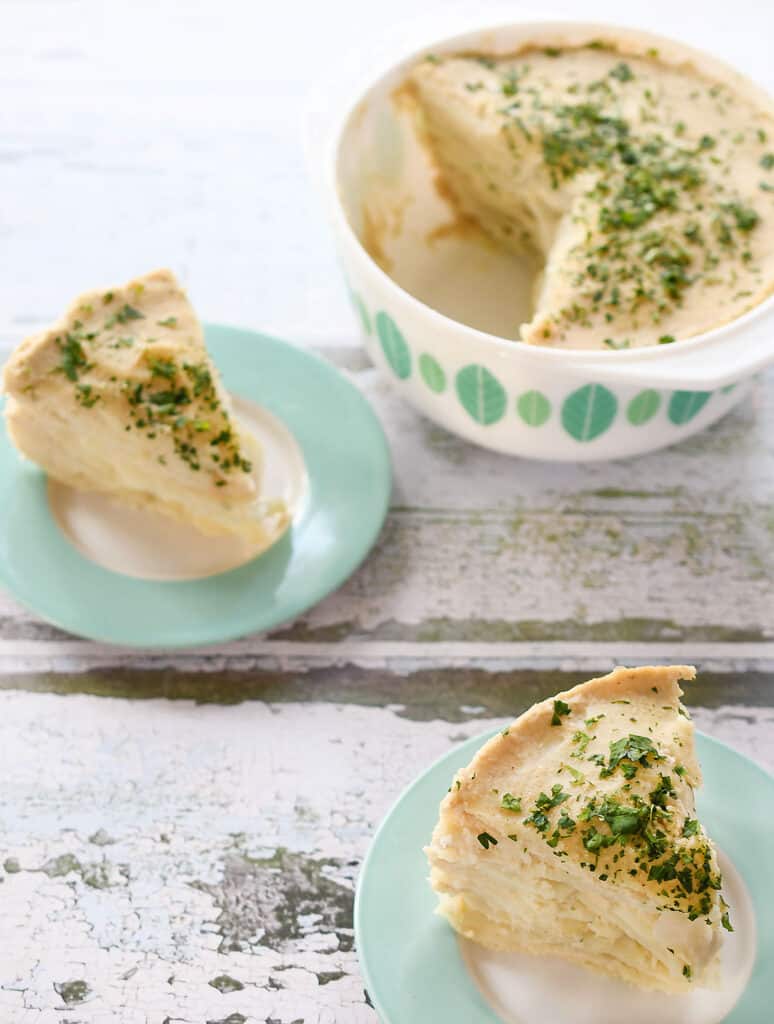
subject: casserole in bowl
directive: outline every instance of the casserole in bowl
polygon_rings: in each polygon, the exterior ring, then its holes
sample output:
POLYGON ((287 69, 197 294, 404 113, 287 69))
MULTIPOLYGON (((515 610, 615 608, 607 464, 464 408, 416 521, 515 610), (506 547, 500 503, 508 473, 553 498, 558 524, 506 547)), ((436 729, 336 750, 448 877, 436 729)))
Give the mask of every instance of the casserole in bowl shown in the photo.
MULTIPOLYGON (((653 344, 605 339, 611 348, 526 344, 519 329, 535 314, 534 255, 495 243, 450 188, 418 122, 416 94, 407 83, 421 61, 442 62, 447 55, 473 55, 487 67, 525 51, 552 54, 584 48, 611 51, 622 63, 616 79, 627 80, 638 60, 657 58, 662 67, 715 84, 770 119, 772 101, 751 83, 712 58, 674 42, 637 31, 593 25, 546 22, 514 24, 466 33, 417 50, 376 77, 327 135, 324 172, 339 253, 370 354, 404 396, 425 415, 464 438, 493 449, 520 456, 572 461, 627 456, 670 445, 713 423, 748 395, 752 375, 774 357, 774 300, 765 273, 754 305, 729 319, 717 298, 717 325, 706 330, 708 293, 700 295, 702 332, 675 340, 655 326, 653 344)), ((756 195, 756 244, 768 255, 766 239, 774 219, 774 181, 768 187, 766 134, 761 128, 761 195, 756 195)), ((696 151, 713 147, 716 141, 702 135, 696 151)), ((679 182, 674 191, 676 207, 687 184, 679 182)), ((746 256, 742 234, 733 251, 746 256)), ((736 221, 746 232, 746 206, 736 221)), ((687 293, 674 303, 681 308, 692 297, 687 293)), ((465 82, 471 93, 484 86, 465 82)), ((741 209, 728 201, 720 209, 741 209)))

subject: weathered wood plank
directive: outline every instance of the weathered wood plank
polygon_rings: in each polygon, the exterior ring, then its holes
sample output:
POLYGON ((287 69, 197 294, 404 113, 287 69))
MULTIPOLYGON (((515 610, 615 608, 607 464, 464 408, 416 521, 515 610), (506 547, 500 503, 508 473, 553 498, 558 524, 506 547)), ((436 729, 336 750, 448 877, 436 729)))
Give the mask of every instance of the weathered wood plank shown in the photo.
MULTIPOLYGON (((280 666, 213 672, 127 668, 96 669, 87 673, 49 672, 0 675, 0 693, 26 691, 32 694, 83 695, 143 702, 156 699, 227 705, 260 701, 277 706, 304 702, 365 707, 393 707, 399 715, 414 721, 440 720, 457 723, 469 719, 474 704, 478 715, 494 717, 519 715, 527 706, 590 677, 592 671, 556 665, 540 669, 515 662, 483 660, 479 665, 450 665, 439 662, 431 667, 419 667, 410 662, 371 667, 341 661, 335 666, 306 664, 294 672, 280 666)), ((705 669, 699 664, 698 678, 687 687, 688 704, 709 709, 752 705, 762 708, 774 708, 774 668, 742 671, 735 667, 705 669)), ((596 675, 611 670, 613 663, 596 665, 596 675)), ((654 663, 667 663, 669 659, 656 657, 654 663)))
MULTIPOLYGON (((466 444, 428 423, 392 393, 375 371, 366 369, 354 374, 383 421, 393 449, 396 476, 393 506, 380 541, 364 565, 341 589, 291 625, 274 630, 273 640, 306 643, 357 640, 419 642, 712 642, 761 642, 774 638, 774 371, 758 384, 753 406, 732 414, 709 431, 667 451, 624 462, 564 466, 505 459, 466 444)), ((64 636, 4 596, 0 600, 0 658, 6 644, 27 640, 51 641, 64 636)))
MULTIPOLYGON (((135 679, 142 700, 7 691, 0 693, 0 812, 4 954, 0 972, 0 1017, 18 1024, 68 1020, 72 1024, 159 1024, 163 1021, 292 1024, 376 1024, 358 975, 351 930, 352 893, 357 870, 377 822, 415 772, 467 737, 505 722, 528 701, 577 677, 480 679, 474 672, 467 678, 430 677, 312 683, 305 679, 249 682, 241 695, 234 679, 200 697, 241 703, 198 706, 186 698, 186 681, 173 676, 162 686, 135 679), (167 700, 151 695, 163 689, 180 699, 167 700)), ((715 706, 693 707, 696 724, 774 768, 774 707, 723 703, 723 684, 709 678, 693 692, 715 706)))

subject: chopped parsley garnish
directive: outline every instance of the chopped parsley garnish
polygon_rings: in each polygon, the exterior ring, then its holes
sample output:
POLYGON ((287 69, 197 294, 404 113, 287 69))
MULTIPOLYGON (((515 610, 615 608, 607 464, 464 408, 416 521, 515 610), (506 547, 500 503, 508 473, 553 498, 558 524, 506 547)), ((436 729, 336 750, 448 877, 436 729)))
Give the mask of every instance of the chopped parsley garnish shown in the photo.
POLYGON ((619 62, 609 73, 611 77, 612 77, 623 83, 631 81, 635 77, 629 65, 624 62, 619 62))
POLYGON ((759 220, 759 216, 754 210, 739 203, 725 204, 724 209, 731 213, 736 223, 737 228, 742 231, 747 232, 751 231, 757 224, 759 220))
MULTIPOLYGON (((685 120, 670 121, 667 98, 653 89, 642 89, 639 110, 621 106, 622 95, 634 97, 638 76, 635 64, 612 53, 594 80, 552 81, 550 68, 532 66, 527 60, 502 63, 487 58, 479 62, 499 72, 499 88, 508 101, 497 109, 505 142, 517 163, 524 159, 523 140, 539 145, 550 185, 557 190, 564 181, 580 177, 578 222, 584 224, 586 238, 573 249, 573 295, 564 307, 553 312, 544 329, 547 340, 561 341, 572 324, 590 328, 610 324, 609 330, 599 331, 599 344, 611 349, 629 348, 635 342, 628 331, 653 323, 652 343, 670 344, 668 314, 683 304, 687 292, 698 282, 717 285, 734 279, 734 267, 730 265, 728 278, 714 271, 723 259, 757 272, 752 251, 739 242, 759 223, 758 213, 733 191, 732 162, 723 141, 749 142, 750 133, 733 126, 691 140, 685 120)), ((774 169, 774 154, 759 151, 749 157, 767 171, 774 169)), ((460 83, 460 89, 476 90, 476 75, 460 83)))
POLYGON ((478 841, 485 850, 490 848, 490 846, 495 846, 498 844, 498 840, 487 832, 482 832, 477 837, 478 841))
POLYGON ((104 325, 106 329, 112 328, 116 323, 125 324, 130 321, 140 319, 144 319, 144 315, 135 308, 130 305, 125 303, 119 311, 108 319, 104 325))
MULTIPOLYGON (((524 821, 525 824, 533 825, 539 833, 546 833, 550 824, 550 820, 546 812, 551 810, 569 799, 569 794, 563 791, 561 784, 556 784, 552 786, 550 797, 547 793, 541 792, 536 799, 533 811, 524 821)), ((556 845, 556 841, 552 845, 556 845)))
POLYGON ((722 914, 721 921, 722 927, 729 932, 734 932, 734 928, 731 924, 729 916, 728 911, 726 911, 722 914))
POLYGON ((610 743, 610 756, 608 764, 601 774, 606 775, 611 775, 623 761, 628 760, 634 765, 640 765, 646 768, 649 764, 648 755, 653 756, 657 760, 661 759, 657 750, 649 738, 634 734, 630 734, 610 743))
POLYGON ((573 744, 577 745, 577 751, 576 756, 582 755, 591 741, 592 737, 583 731, 577 730, 573 735, 572 740, 573 744))
POLYGON ((158 325, 160 326, 173 328, 177 326, 177 318, 174 316, 170 316, 163 320, 157 321, 158 325))
POLYGON ((522 808, 521 805, 521 797, 515 797, 509 793, 505 793, 501 800, 501 805, 503 809, 512 812, 520 812, 522 808))
POLYGON ((579 785, 585 782, 585 775, 574 767, 568 764, 562 764, 561 768, 567 770, 572 776, 574 785, 579 785))
POLYGON ((147 361, 153 376, 159 376, 171 381, 175 379, 177 373, 177 369, 174 362, 168 359, 151 358, 147 361))
POLYGON ((683 826, 682 833, 683 837, 689 837, 699 835, 699 823, 697 819, 686 819, 683 826))
POLYGON ((76 385, 76 398, 80 405, 86 408, 92 408, 100 398, 99 394, 94 392, 91 385, 83 384, 76 385))
POLYGON ((561 784, 553 784, 550 797, 543 792, 540 793, 535 802, 535 806, 540 810, 546 810, 558 806, 569 798, 569 794, 563 791, 561 784))
POLYGON ((558 699, 553 701, 553 712, 550 725, 555 726, 561 726, 561 717, 569 716, 571 712, 570 706, 561 700, 558 699))
POLYGON ((88 362, 82 344, 75 334, 68 332, 63 343, 60 337, 56 339, 57 344, 62 352, 62 357, 60 368, 67 378, 73 382, 78 380, 79 370, 86 368, 88 362))
POLYGON ((549 824, 549 819, 542 811, 534 810, 524 821, 525 824, 531 824, 541 833, 547 831, 549 824))

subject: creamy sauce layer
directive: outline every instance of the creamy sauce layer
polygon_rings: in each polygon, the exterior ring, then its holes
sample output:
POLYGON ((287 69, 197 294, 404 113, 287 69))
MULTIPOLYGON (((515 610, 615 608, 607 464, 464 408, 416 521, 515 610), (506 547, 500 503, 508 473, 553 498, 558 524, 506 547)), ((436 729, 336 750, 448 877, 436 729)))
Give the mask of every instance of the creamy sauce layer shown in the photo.
POLYGON ((699 72, 690 63, 666 64, 652 48, 634 56, 594 43, 583 47, 534 49, 499 60, 483 55, 429 56, 410 75, 423 127, 445 188, 459 207, 508 248, 538 259, 543 269, 536 286, 533 318, 520 328, 523 341, 556 347, 617 349, 670 343, 693 336, 741 315, 774 291, 774 116, 765 99, 699 72))

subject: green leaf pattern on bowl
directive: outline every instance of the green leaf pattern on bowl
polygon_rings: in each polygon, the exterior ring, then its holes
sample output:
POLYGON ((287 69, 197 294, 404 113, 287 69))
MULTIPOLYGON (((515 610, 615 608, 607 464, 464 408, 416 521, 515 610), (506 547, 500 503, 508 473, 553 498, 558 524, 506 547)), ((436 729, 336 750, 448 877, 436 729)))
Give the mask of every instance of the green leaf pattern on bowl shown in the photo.
POLYGON ((651 420, 658 410, 661 404, 661 398, 658 391, 651 389, 647 389, 642 391, 632 399, 627 408, 627 417, 630 423, 635 426, 640 426, 651 420))
MULTIPOLYGON (((583 443, 595 440, 610 428, 618 415, 619 401, 615 394, 602 384, 592 383, 583 386, 569 394, 562 403, 560 417, 563 427, 570 436, 583 443)), ((500 380, 482 364, 470 364, 458 371, 455 380, 457 398, 468 414, 483 427, 502 421, 508 406, 508 395, 500 380)), ((396 377, 406 381, 412 375, 412 352, 403 335, 389 314, 381 310, 375 315, 374 323, 385 358, 396 377)), ((714 392, 676 391, 671 393, 667 407, 667 417, 674 426, 687 425, 703 408, 714 392)), ((551 401, 541 390, 528 390, 517 396, 515 413, 529 427, 541 427, 550 421, 553 411, 551 401)), ((651 421, 661 409, 664 392, 646 388, 629 401, 626 407, 626 418, 632 426, 639 427, 651 421)), ((448 372, 432 354, 423 351, 417 361, 419 376, 430 391, 439 396, 447 390, 448 372)), ((350 295, 367 334, 373 334, 371 318, 363 300, 354 290, 350 295)), ((734 384, 718 391, 725 396, 735 389, 734 384)))
POLYGON ((419 367, 422 378, 429 389, 435 393, 439 394, 445 391, 447 382, 445 371, 434 357, 427 353, 422 353, 419 358, 419 367))
POLYGON ((571 393, 564 401, 561 411, 561 420, 566 431, 579 442, 589 442, 604 433, 612 424, 617 414, 618 403, 614 394, 601 384, 588 384, 571 393))
POLYGON ((472 364, 460 370, 456 377, 456 388, 460 402, 472 418, 481 425, 490 425, 501 420, 505 413, 508 403, 506 391, 496 377, 483 366, 472 364))
POLYGON ((522 420, 528 425, 534 427, 542 426, 549 419, 551 412, 551 404, 549 400, 541 391, 531 390, 521 394, 517 401, 517 411, 522 420))
POLYGON ((408 379, 411 374, 411 352, 403 336, 395 323, 387 313, 381 311, 376 316, 376 328, 385 357, 395 375, 402 380, 408 379))
POLYGON ((677 425, 684 425, 694 418, 702 409, 711 396, 711 392, 691 391, 677 391, 672 394, 668 408, 668 416, 671 422, 677 425))

